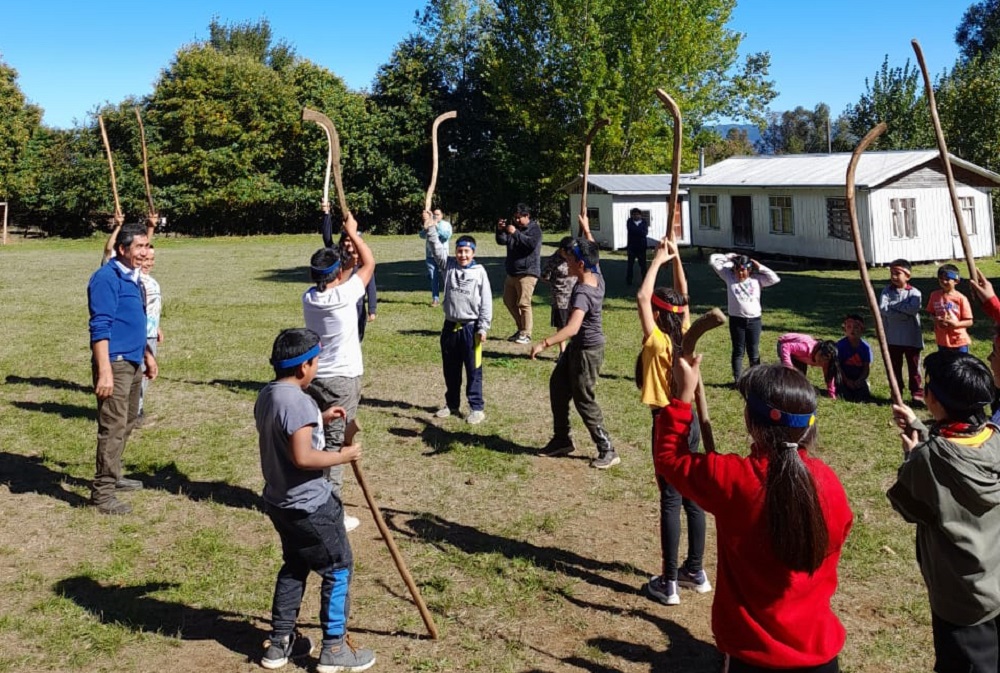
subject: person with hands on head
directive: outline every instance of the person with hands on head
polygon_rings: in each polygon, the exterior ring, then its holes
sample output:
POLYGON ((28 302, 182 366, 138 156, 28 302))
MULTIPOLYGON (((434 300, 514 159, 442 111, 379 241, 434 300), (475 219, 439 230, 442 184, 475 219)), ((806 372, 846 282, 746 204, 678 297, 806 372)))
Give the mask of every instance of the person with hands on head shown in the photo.
POLYGON ((610 437, 605 427, 603 414, 596 400, 595 390, 604 356, 605 338, 602 327, 602 309, 605 290, 605 281, 599 267, 599 249, 590 232, 587 217, 579 216, 580 224, 585 236, 576 239, 568 252, 564 253, 570 273, 577 278, 570 300, 570 314, 566 326, 531 347, 531 359, 550 347, 570 339, 569 345, 554 367, 549 380, 550 403, 553 419, 553 435, 541 453, 549 458, 568 455, 575 450, 570 434, 569 404, 572 400, 597 448, 598 456, 589 463, 594 468, 607 469, 620 463, 620 458, 613 448, 610 437))
MULTIPOLYGON (((643 333, 642 348, 637 365, 637 384, 641 391, 642 402, 648 405, 651 411, 654 431, 657 417, 669 403, 672 395, 672 369, 674 361, 682 353, 682 338, 690 324, 686 277, 674 242, 664 238, 656 249, 648 271, 637 294, 637 306, 643 333), (659 269, 675 259, 673 267, 673 287, 654 287, 659 269)), ((702 566, 705 545, 706 527, 704 511, 692 500, 684 497, 668 482, 656 474, 656 480, 660 493, 660 523, 661 573, 651 578, 645 588, 649 595, 668 606, 680 604, 678 586, 704 593, 711 591, 711 585, 702 566), (680 514, 682 505, 686 515, 688 538, 687 558, 682 566, 678 568, 681 521, 680 514)), ((697 421, 692 423, 688 445, 692 451, 697 451, 700 440, 700 429, 697 421)))
POLYGON ((736 385, 745 402, 743 417, 752 441, 749 456, 720 453, 694 454, 687 445, 693 419, 692 409, 702 356, 676 358, 673 368, 677 394, 657 417, 654 463, 656 473, 715 517, 718 549, 715 595, 712 607, 712 630, 719 650, 726 655, 728 673, 788 670, 833 673, 839 670, 838 657, 847 633, 829 604, 837 586, 837 564, 854 519, 843 487, 833 470, 810 453, 817 440, 816 391, 799 371, 777 365, 751 366, 736 385))
POLYGON ((345 527, 342 501, 322 471, 361 459, 361 447, 354 443, 333 448, 325 446, 324 425, 345 420, 348 411, 334 404, 321 412, 313 398, 304 393, 318 374, 321 349, 319 336, 309 329, 284 329, 275 339, 270 360, 276 377, 261 390, 254 405, 254 417, 259 439, 260 464, 264 479, 263 499, 265 510, 280 538, 283 562, 276 578, 271 611, 271 630, 260 665, 269 671, 283 667, 290 659, 308 656, 314 650, 311 640, 299 632, 296 625, 309 573, 314 570, 322 577, 319 618, 323 634, 322 647, 316 669, 320 673, 365 670, 375 663, 372 650, 355 647, 347 635, 353 555, 345 527))
POLYGON ((929 427, 920 422, 910 407, 893 405, 893 418, 900 428, 904 460, 886 497, 906 522, 916 524, 916 555, 927 590, 932 616, 931 622, 936 660, 933 670, 940 673, 1000 671, 1000 532, 1000 429, 987 418, 986 406, 994 396, 994 375, 977 357, 956 351, 940 350, 925 358, 924 401, 934 420, 929 427))
POLYGON ((103 514, 122 515, 131 512, 131 506, 116 497, 118 492, 142 489, 141 481, 125 478, 122 473, 122 458, 126 443, 135 426, 138 415, 143 377, 153 380, 159 375, 156 359, 147 342, 147 317, 140 278, 141 268, 148 254, 149 242, 144 229, 139 224, 128 224, 121 227, 115 239, 113 258, 93 273, 88 284, 89 331, 92 354, 92 370, 97 406, 98 431, 96 469, 92 486, 91 503, 103 514))
POLYGON ((459 414, 463 368, 466 376, 466 398, 471 409, 466 422, 474 425, 485 421, 483 388, 482 348, 492 322, 492 294, 487 270, 475 261, 476 241, 472 235, 462 234, 456 241, 454 258, 449 260, 447 243, 443 242, 437 231, 438 223, 429 211, 423 211, 423 226, 426 239, 432 247, 434 259, 442 275, 443 285, 442 307, 445 318, 440 338, 441 355, 446 388, 445 403, 434 415, 440 419, 459 414))
POLYGON ((513 222, 502 219, 497 223, 496 242, 507 249, 505 263, 506 277, 503 296, 505 305, 515 322, 518 330, 507 339, 520 344, 530 344, 533 327, 532 296, 541 272, 540 256, 542 243, 542 232, 537 222, 531 218, 531 210, 525 203, 518 203, 515 209, 513 222))

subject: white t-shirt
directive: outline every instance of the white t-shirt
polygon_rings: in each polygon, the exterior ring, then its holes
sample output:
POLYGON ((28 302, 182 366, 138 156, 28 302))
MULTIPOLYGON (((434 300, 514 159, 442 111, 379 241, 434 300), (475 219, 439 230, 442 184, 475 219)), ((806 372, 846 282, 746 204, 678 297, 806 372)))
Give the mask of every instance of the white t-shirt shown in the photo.
POLYGON ((314 287, 306 291, 302 296, 305 326, 320 336, 322 346, 317 374, 317 378, 346 377, 360 377, 364 372, 358 329, 357 303, 364 295, 366 288, 357 274, 345 282, 321 293, 314 287))
POLYGON ((162 300, 160 286, 158 282, 150 275, 144 273, 140 275, 140 279, 145 291, 147 325, 146 334, 147 338, 157 338, 161 315, 162 305, 162 300))

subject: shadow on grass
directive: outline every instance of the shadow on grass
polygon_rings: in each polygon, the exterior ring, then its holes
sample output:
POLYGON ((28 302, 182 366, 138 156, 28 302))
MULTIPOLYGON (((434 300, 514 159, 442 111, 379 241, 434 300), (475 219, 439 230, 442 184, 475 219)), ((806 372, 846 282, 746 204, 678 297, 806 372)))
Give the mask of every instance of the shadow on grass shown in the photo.
POLYGON ((398 330, 397 333, 404 336, 429 337, 440 337, 441 333, 440 330, 416 329, 405 329, 403 330, 398 330))
POLYGON ((152 597, 154 593, 176 587, 176 583, 154 582, 131 586, 105 586, 86 576, 75 576, 58 581, 54 587, 55 593, 72 601, 87 611, 100 623, 122 625, 132 630, 188 640, 213 640, 233 652, 244 655, 248 662, 258 660, 262 652, 261 645, 268 633, 248 623, 246 615, 214 609, 197 608, 152 597))
POLYGON ((29 384, 38 387, 45 387, 62 390, 67 390, 88 393, 93 393, 93 387, 89 385, 82 385, 77 382, 60 379, 55 379, 48 377, 23 377, 15 375, 8 375, 4 381, 8 384, 29 384))
MULTIPOLYGON (((424 456, 434 456, 452 452, 456 444, 478 445, 495 452, 511 455, 521 455, 538 456, 540 449, 536 447, 530 447, 517 444, 499 435, 485 435, 471 432, 448 430, 433 424, 428 419, 416 419, 426 427, 418 434, 429 450, 424 456)), ((399 435, 401 436, 415 436, 415 431, 403 431, 414 435, 399 435)))
POLYGON ((45 413, 57 415, 65 419, 73 419, 82 418, 94 421, 97 419, 97 409, 94 407, 52 402, 42 402, 12 401, 12 406, 28 411, 45 413))
POLYGON ((418 516, 411 512, 383 508, 382 513, 390 527, 399 535, 437 545, 447 544, 467 554, 500 554, 511 560, 525 560, 540 568, 548 570, 617 592, 634 593, 636 588, 607 576, 612 573, 624 573, 646 578, 646 573, 632 564, 599 561, 556 547, 540 546, 524 541, 484 532, 476 528, 448 520, 434 514, 418 516), (401 529, 395 522, 396 517, 411 516, 406 522, 407 530, 401 529))
POLYGON ((178 469, 176 463, 171 462, 142 479, 146 488, 154 488, 185 497, 193 501, 207 501, 214 502, 230 507, 262 511, 264 505, 260 495, 248 489, 219 481, 207 482, 193 481, 178 469))
POLYGON ((72 507, 83 507, 89 504, 88 499, 64 488, 63 484, 85 488, 90 488, 90 481, 68 476, 44 465, 41 458, 11 453, 0 453, 0 485, 6 485, 12 494, 38 493, 67 503, 72 507))
POLYGON ((432 406, 424 406, 416 405, 410 402, 401 400, 390 400, 367 397, 362 397, 360 404, 361 407, 367 407, 391 409, 398 409, 412 411, 418 411, 432 413, 436 411, 438 407, 432 406))
POLYGON ((207 381, 202 381, 187 379, 180 379, 162 376, 161 375, 160 379, 178 383, 206 386, 214 386, 227 388, 232 392, 247 392, 258 393, 267 383, 267 381, 257 381, 226 379, 214 379, 207 381))

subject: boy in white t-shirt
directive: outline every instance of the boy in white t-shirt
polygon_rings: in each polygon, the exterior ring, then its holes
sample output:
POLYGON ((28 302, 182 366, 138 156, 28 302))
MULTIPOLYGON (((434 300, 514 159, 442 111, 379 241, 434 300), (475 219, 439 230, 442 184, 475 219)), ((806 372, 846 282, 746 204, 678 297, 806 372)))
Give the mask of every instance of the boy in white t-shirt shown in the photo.
MULTIPOLYGON (((357 302, 365 295, 365 288, 375 271, 375 261, 370 249, 358 234, 357 223, 349 213, 342 228, 360 258, 360 264, 355 273, 344 269, 341 250, 334 247, 323 248, 314 253, 310 262, 310 275, 316 285, 305 292, 302 297, 305 326, 320 336, 322 346, 316 376, 307 389, 322 411, 334 406, 344 407, 346 415, 325 426, 326 451, 339 451, 344 442, 345 430, 355 419, 361 395, 361 378, 364 372, 358 327, 357 302)), ((340 499, 343 480, 343 465, 331 467, 328 476, 336 496, 340 499)), ((350 531, 360 523, 355 517, 345 516, 345 525, 350 531)))
MULTIPOLYGON (((147 346, 151 353, 156 357, 158 344, 163 341, 163 335, 160 325, 160 320, 162 308, 162 297, 159 283, 150 275, 155 263, 155 253, 154 246, 150 244, 147 256, 140 268, 140 280, 144 291, 147 325, 146 330, 147 346)), ((145 394, 151 379, 144 377, 142 383, 137 421, 141 423, 144 417, 144 406, 145 394)))

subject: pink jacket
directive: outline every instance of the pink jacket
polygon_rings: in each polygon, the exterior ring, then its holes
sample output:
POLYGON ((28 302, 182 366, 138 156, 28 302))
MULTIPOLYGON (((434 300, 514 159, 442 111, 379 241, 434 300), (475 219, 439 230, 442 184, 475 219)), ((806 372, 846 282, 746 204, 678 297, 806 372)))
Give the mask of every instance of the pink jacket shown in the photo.
MULTIPOLYGON (((812 351, 819 342, 814 338, 808 335, 799 333, 787 333, 779 337, 777 348, 778 356, 783 366, 795 368, 793 360, 809 366, 821 366, 812 358, 812 351)), ((836 387, 834 379, 828 376, 827 367, 822 366, 828 393, 831 399, 836 399, 836 387)))

